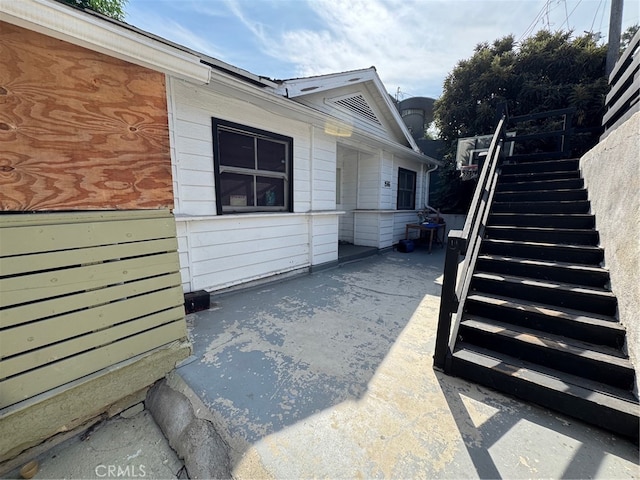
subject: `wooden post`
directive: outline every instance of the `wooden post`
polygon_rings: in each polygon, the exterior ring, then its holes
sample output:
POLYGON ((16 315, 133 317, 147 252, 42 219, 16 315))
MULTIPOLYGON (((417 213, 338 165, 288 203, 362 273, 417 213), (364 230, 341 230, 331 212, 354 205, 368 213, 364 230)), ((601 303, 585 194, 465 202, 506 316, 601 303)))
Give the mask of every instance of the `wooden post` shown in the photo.
POLYGON ((447 249, 445 257, 444 274, 438 323, 436 337, 436 342, 434 356, 434 368, 444 372, 448 353, 449 353, 449 338, 451 327, 452 313, 457 310, 457 304, 458 300, 455 294, 457 279, 457 272, 460 252, 466 249, 466 242, 462 232, 457 230, 452 230, 449 234, 447 244, 447 249))

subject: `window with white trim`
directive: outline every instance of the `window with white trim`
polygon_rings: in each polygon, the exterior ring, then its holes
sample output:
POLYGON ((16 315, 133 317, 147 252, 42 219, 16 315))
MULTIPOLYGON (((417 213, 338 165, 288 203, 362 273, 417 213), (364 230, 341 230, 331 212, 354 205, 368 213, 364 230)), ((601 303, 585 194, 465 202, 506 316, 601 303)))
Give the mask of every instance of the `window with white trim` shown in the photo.
POLYGON ((416 172, 401 168, 398 169, 398 175, 397 210, 415 210, 416 180, 417 175, 416 172))
POLYGON ((292 199, 293 195, 292 164, 293 138, 213 118, 212 120, 217 213, 272 212, 293 211, 292 199))

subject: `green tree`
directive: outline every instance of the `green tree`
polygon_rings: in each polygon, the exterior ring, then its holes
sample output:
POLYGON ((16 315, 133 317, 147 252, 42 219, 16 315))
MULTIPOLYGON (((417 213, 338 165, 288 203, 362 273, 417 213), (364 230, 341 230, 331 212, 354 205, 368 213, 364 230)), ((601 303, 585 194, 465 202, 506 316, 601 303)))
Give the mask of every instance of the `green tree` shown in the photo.
POLYGON ((127 3, 127 0, 62 0, 62 2, 80 8, 84 8, 93 10, 97 12, 118 20, 123 21, 125 17, 125 13, 124 9, 127 3))
POLYGON ((621 36, 620 49, 620 54, 622 54, 629 44, 635 35, 638 30, 640 30, 640 25, 636 24, 629 27, 623 32, 621 36))
MULTIPOLYGON (((506 105, 510 115, 520 115, 570 107, 576 107, 574 126, 580 129, 599 127, 604 111, 604 101, 608 88, 605 72, 606 46, 598 46, 592 34, 573 38, 571 32, 557 32, 541 31, 517 45, 512 35, 487 43, 482 43, 476 46, 473 56, 469 59, 460 61, 445 79, 442 96, 435 103, 434 116, 441 138, 446 143, 445 166, 441 171, 441 186, 436 204, 440 208, 466 209, 474 187, 474 182, 460 182, 455 166, 455 151, 458 138, 492 133, 497 123, 497 110, 500 105, 506 105)), ((588 148, 598 140, 592 133, 576 144, 576 150, 588 148)))

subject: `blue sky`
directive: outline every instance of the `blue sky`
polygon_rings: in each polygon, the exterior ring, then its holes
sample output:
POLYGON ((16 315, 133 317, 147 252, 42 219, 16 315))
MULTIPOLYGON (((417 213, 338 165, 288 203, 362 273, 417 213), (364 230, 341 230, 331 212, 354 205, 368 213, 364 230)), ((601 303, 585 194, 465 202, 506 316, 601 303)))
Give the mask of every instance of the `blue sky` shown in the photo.
MULTIPOLYGON (((571 28, 577 34, 587 31, 600 32, 606 42, 608 32, 610 0, 451 0, 447 1, 425 0, 129 0, 126 9, 128 23, 256 74, 276 79, 282 79, 339 72, 375 66, 389 93, 400 97, 423 96, 437 97, 441 94, 443 81, 458 61, 472 56, 475 45, 511 34, 518 40, 546 27, 554 30, 571 28)), ((623 29, 640 21, 640 1, 624 0, 623 29)))

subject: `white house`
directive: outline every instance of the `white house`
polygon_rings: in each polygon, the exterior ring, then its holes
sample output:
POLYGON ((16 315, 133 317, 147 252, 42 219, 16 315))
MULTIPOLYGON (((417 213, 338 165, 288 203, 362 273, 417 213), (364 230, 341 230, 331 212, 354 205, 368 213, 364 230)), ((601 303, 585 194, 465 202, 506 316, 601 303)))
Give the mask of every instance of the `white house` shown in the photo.
POLYGON ((340 239, 384 249, 402 236, 402 222, 415 220, 414 207, 422 204, 424 178, 429 159, 419 154, 373 69, 281 82, 264 79, 121 22, 53 0, 0 1, 0 139, 4 169, 0 184, 0 256, 4 276, 0 290, 4 308, 0 319, 7 348, 0 357, 0 433, 0 460, 0 464, 61 431, 74 431, 101 415, 111 415, 140 401, 142 392, 189 355, 182 293, 208 299, 200 290, 214 291, 279 274, 335 264, 340 239))
POLYGON ((331 265, 337 263, 339 242, 385 249, 404 237, 404 224, 418 220, 414 212, 426 203, 429 172, 438 162, 420 153, 374 68, 274 82, 124 23, 100 15, 70 10, 68 6, 45 0, 30 0, 11 7, 22 15, 39 15, 38 23, 55 37, 164 73, 167 93, 167 110, 174 199, 173 213, 176 220, 183 292, 215 291, 289 272, 331 265), (40 13, 54 10, 73 17, 83 28, 76 33, 52 16, 40 13))
POLYGON ((167 83, 172 160, 174 171, 175 216, 177 224, 184 292, 200 290, 214 291, 283 273, 336 264, 339 241, 384 249, 390 247, 404 236, 405 225, 416 220, 415 210, 424 206, 429 172, 438 162, 421 154, 373 68, 321 76, 276 82, 249 74, 211 58, 201 56, 202 62, 212 67, 211 79, 205 86, 169 77, 167 83))

